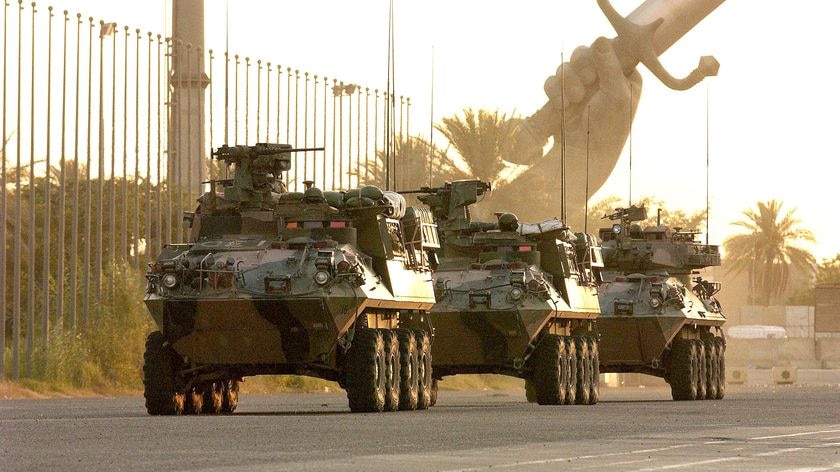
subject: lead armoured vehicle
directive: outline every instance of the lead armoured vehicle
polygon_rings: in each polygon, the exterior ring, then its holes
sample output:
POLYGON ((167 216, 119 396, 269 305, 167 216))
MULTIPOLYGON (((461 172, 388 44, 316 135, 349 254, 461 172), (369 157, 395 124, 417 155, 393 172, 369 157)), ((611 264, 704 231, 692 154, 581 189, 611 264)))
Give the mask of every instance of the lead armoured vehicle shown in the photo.
POLYGON ((233 180, 210 183, 214 187, 200 198, 196 212, 184 215, 191 229, 189 244, 167 244, 147 274, 146 304, 159 329, 147 336, 144 375, 146 407, 150 414, 187 414, 233 412, 238 402, 238 383, 243 377, 264 374, 295 374, 334 380, 346 390, 352 412, 426 408, 430 402, 432 333, 427 314, 435 300, 427 251, 438 245, 436 229, 427 210, 413 209, 408 217, 402 196, 370 187, 343 192, 324 192, 307 183, 305 193, 287 192, 280 181, 281 173, 290 169, 291 145, 263 145, 220 147, 213 156, 235 167, 233 180))
POLYGON ((714 295, 720 290, 720 284, 704 280, 698 273, 698 269, 720 265, 719 246, 703 244, 696 240, 696 232, 658 225, 642 228, 637 222, 647 219, 646 208, 631 206, 604 217, 617 222, 612 227, 600 229, 605 267, 604 280, 598 290, 602 312, 599 321, 601 336, 601 372, 636 372, 664 378, 670 384, 674 400, 719 399, 724 398, 725 366, 725 338, 721 327, 726 320, 714 295))
POLYGON ((497 213, 498 221, 490 223, 471 221, 469 206, 490 189, 489 184, 478 180, 459 180, 434 188, 420 189, 418 199, 431 209, 441 235, 441 248, 435 251, 434 275, 436 302, 430 314, 436 335, 433 347, 433 373, 435 381, 455 374, 493 373, 525 378, 528 395, 541 404, 595 404, 599 398, 598 348, 595 321, 599 313, 596 285, 601 259, 593 237, 582 234, 574 235, 558 219, 536 224, 523 224, 511 213, 497 213))

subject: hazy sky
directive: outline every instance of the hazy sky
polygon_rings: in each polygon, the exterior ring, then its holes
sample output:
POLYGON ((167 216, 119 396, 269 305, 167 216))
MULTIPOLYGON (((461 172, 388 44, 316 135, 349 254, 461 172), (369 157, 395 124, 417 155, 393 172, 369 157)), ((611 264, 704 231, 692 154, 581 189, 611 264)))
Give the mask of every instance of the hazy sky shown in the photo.
MULTIPOLYGON (((835 23, 840 15, 840 2, 825 0, 728 0, 662 57, 663 64, 677 77, 691 71, 700 55, 714 55, 722 65, 719 76, 687 92, 672 92, 643 69, 645 83, 633 131, 633 197, 652 195, 688 212, 705 206, 706 94, 710 97, 710 128, 712 241, 722 242, 742 210, 763 199, 782 198, 815 233, 819 244, 813 249, 820 259, 840 252, 839 224, 836 215, 840 200, 834 196, 840 174, 838 145, 840 100, 838 45, 835 23)), ((522 0, 396 0, 396 93, 412 97, 412 133, 429 135, 432 46, 435 59, 435 118, 451 115, 466 107, 495 109, 529 115, 544 103, 543 82, 578 45, 591 43, 597 36, 615 36, 594 1, 522 0)), ((374 87, 385 87, 388 0, 229 1, 206 0, 206 46, 223 52, 227 6, 230 51, 374 87)), ((161 0, 134 2, 115 0, 54 0, 54 7, 156 32, 167 32, 168 2, 161 0)), ((627 197, 629 156, 626 149, 614 175, 594 200, 613 194, 627 197)), ((626 14, 640 4, 636 0, 613 0, 616 9, 626 14)))

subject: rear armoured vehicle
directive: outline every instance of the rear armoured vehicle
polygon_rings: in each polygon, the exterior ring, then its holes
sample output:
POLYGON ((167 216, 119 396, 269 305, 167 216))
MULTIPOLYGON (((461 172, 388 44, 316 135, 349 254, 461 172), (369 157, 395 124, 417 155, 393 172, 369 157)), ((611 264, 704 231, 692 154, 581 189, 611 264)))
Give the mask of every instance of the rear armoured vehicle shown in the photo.
POLYGON ((459 180, 439 187, 420 189, 418 199, 431 209, 441 235, 441 249, 435 251, 434 272, 436 302, 430 314, 436 334, 433 349, 433 373, 436 380, 456 374, 493 373, 525 378, 528 398, 542 404, 595 404, 599 398, 598 346, 596 323, 599 311, 596 285, 602 258, 593 236, 572 233, 559 220, 549 220, 539 224, 522 224, 512 213, 497 213, 497 222, 472 222, 469 206, 490 189, 490 184, 476 180, 459 180))
POLYGON ((698 269, 720 265, 719 246, 703 244, 695 239, 698 233, 659 225, 642 228, 637 222, 647 219, 646 209, 632 206, 605 217, 617 222, 612 227, 600 229, 605 267, 604 282, 598 289, 602 312, 599 322, 601 336, 601 372, 635 372, 661 377, 670 383, 674 400, 719 399, 724 397, 725 367, 725 338, 721 327, 726 320, 714 295, 720 290, 720 284, 704 280, 699 274, 698 269))
POLYGON ((290 374, 311 376, 338 382, 346 391, 351 411, 357 412, 426 408, 430 402, 432 333, 427 314, 435 300, 427 251, 438 246, 436 229, 427 210, 412 209, 408 217, 404 197, 372 186, 343 192, 324 192, 307 182, 305 192, 288 192, 281 183, 281 173, 290 169, 291 145, 221 146, 213 156, 234 166, 234 179, 215 183, 200 199, 196 212, 184 215, 191 232, 188 244, 168 244, 150 267, 145 302, 159 329, 147 337, 144 371, 146 407, 150 414, 210 413, 233 412, 238 400, 238 383, 243 377, 264 374, 290 374))

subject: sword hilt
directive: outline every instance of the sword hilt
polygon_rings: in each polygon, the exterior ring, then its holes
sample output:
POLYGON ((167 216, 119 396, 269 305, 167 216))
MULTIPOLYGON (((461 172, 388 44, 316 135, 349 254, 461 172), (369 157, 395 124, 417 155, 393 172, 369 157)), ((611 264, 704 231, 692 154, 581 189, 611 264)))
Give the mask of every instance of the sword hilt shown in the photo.
MULTIPOLYGON (((623 17, 614 9, 609 0, 596 0, 599 6, 617 33, 616 41, 621 41, 621 49, 628 53, 632 58, 621 58, 623 63, 630 60, 644 64, 664 85, 676 90, 686 90, 692 87, 707 77, 717 75, 720 65, 713 56, 701 56, 698 66, 687 76, 683 78, 677 78, 670 74, 660 62, 654 43, 654 36, 665 19, 659 18, 647 24, 639 25, 623 17)), ((635 63, 631 68, 635 68, 635 63)))

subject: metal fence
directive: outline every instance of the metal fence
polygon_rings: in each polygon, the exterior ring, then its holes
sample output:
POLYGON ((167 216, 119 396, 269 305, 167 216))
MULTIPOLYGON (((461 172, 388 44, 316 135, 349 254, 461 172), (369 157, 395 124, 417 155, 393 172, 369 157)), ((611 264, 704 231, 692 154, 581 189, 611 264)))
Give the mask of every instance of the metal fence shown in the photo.
MULTIPOLYGON (((51 332, 85 333, 93 307, 113 296, 114 280, 110 275, 118 264, 127 263, 141 269, 166 241, 182 242, 186 237, 179 218, 209 186, 201 182, 225 177, 226 169, 209 160, 210 149, 221 144, 288 143, 298 147, 324 147, 326 151, 297 153, 286 181, 291 190, 299 190, 306 179, 326 188, 344 188, 381 182, 384 152, 409 134, 410 99, 385 91, 230 52, 218 53, 135 28, 21 1, 4 3, 2 66, 2 154, 0 214, 4 221, 0 228, 0 354, 11 344, 11 378, 31 375, 35 351, 49 348, 51 332)), ((0 355, 0 380, 5 374, 4 356, 0 355)))

